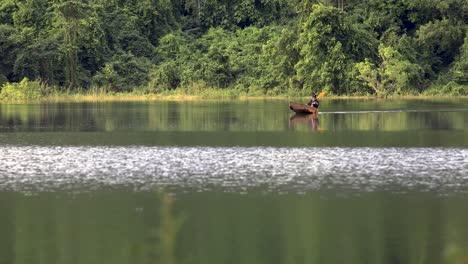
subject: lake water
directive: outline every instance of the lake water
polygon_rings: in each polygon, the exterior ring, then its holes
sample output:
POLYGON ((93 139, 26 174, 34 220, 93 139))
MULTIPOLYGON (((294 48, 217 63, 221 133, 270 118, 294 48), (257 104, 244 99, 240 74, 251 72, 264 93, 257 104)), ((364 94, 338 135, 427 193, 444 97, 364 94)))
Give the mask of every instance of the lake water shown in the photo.
POLYGON ((466 263, 468 257, 468 99, 412 100, 322 100, 319 118, 292 114, 284 100, 153 102, 0 104, 0 257, 0 263, 164 263, 170 264, 201 263, 279 263, 466 263))

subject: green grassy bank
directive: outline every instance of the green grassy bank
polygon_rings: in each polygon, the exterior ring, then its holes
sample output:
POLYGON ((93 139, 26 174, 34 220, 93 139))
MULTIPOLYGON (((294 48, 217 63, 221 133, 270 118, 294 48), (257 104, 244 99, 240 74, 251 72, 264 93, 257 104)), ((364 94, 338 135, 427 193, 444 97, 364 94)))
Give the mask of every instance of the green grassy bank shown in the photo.
MULTIPOLYGON (((39 81, 31 81, 25 79, 18 83, 7 83, 2 85, 0 92, 0 102, 39 101, 133 101, 156 100, 224 100, 239 99, 244 100, 267 99, 281 99, 296 98, 305 100, 311 96, 301 91, 290 90, 282 93, 275 93, 260 91, 241 91, 230 88, 223 89, 207 87, 188 87, 172 90, 168 90, 156 93, 142 88, 137 88, 129 92, 114 92, 109 90, 104 87, 95 87, 88 89, 75 89, 71 90, 53 86, 42 85, 39 81)), ((354 98, 423 98, 452 97, 468 97, 468 86, 457 86, 452 89, 430 89, 423 93, 391 94, 359 94, 341 95, 327 94, 325 98, 341 98, 345 99, 354 98)))

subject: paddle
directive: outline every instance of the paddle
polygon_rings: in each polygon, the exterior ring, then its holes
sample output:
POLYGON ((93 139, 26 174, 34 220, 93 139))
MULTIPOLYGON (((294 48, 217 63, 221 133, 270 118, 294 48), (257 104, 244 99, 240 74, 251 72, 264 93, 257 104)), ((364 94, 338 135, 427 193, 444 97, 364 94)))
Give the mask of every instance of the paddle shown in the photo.
POLYGON ((318 99, 325 96, 326 94, 326 93, 322 91, 317 97, 317 99, 318 99))

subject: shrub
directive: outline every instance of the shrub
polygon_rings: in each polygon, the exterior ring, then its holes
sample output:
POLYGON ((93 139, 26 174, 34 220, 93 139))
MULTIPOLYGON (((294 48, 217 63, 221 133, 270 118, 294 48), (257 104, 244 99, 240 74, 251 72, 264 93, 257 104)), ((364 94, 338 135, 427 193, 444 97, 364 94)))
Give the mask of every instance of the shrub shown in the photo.
POLYGON ((464 96, 468 95, 468 85, 464 84, 459 84, 453 81, 452 81, 442 86, 433 86, 435 87, 429 89, 424 92, 425 95, 436 96, 434 95, 443 96, 464 96))
POLYGON ((180 74, 180 70, 178 66, 175 62, 171 61, 162 64, 158 67, 151 70, 149 74, 149 78, 150 80, 148 86, 150 91, 156 92, 160 92, 168 90, 173 90, 177 88, 180 84, 181 80, 180 74))
POLYGON ((5 100, 19 100, 38 99, 42 97, 43 93, 46 89, 39 81, 31 81, 30 82, 28 78, 24 78, 21 82, 17 83, 6 83, 2 86, 0 94, 0 99, 5 100))
POLYGON ((112 60, 105 65, 93 78, 94 85, 102 87, 106 87, 106 89, 112 92, 131 92, 135 87, 140 86, 147 82, 149 62, 146 58, 133 56, 131 53, 122 53, 113 56, 112 60))

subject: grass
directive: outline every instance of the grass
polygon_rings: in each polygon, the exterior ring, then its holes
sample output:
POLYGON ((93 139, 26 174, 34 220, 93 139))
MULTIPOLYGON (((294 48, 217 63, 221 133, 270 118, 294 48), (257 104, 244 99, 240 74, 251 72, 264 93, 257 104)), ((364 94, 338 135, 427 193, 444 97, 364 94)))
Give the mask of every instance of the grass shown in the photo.
MULTIPOLYGON (((86 92, 72 93, 57 93, 42 97, 40 100, 51 101, 153 101, 160 100, 183 101, 210 100, 266 100, 270 99, 289 100, 305 100, 310 98, 310 96, 292 95, 287 94, 271 95, 260 95, 256 94, 252 95, 244 93, 240 93, 236 94, 237 91, 231 90, 222 90, 210 89, 198 94, 193 94, 182 91, 177 91, 158 93, 153 93, 145 94, 132 92, 108 93, 98 93, 100 94, 86 92)), ((433 95, 421 94, 419 95, 391 95, 383 98, 373 95, 327 95, 321 99, 387 99, 391 100, 398 99, 426 99, 449 98, 468 98, 468 96, 438 95, 433 95)))
MULTIPOLYGON (((267 100, 269 99, 307 101, 311 96, 304 96, 298 93, 271 95, 260 94, 257 92, 251 94, 233 89, 225 89, 203 88, 197 87, 196 89, 190 88, 167 91, 160 93, 144 93, 137 90, 130 92, 109 92, 105 88, 95 87, 85 90, 72 91, 68 90, 61 90, 56 87, 46 87, 39 85, 38 82, 25 80, 19 84, 8 84, 3 86, 0 95, 0 102, 94 102, 127 101, 155 101, 159 100, 182 101, 213 100, 267 100)), ((427 99, 448 98, 468 98, 468 96, 456 96, 424 93, 419 95, 390 95, 384 99, 427 99)), ((342 96, 326 95, 325 99, 383 99, 373 95, 346 95, 342 96)))
MULTIPOLYGON (((57 93, 39 98, 31 99, 6 99, 0 100, 0 103, 19 102, 107 102, 130 101, 187 101, 214 100, 218 101, 241 100, 278 100, 305 101, 310 98, 307 96, 299 96, 279 95, 275 96, 243 95, 234 96, 212 95, 168 94, 145 94, 123 93, 116 93, 99 95, 83 93, 77 93, 73 94, 65 93, 57 93)), ((422 95, 400 96, 389 96, 386 98, 381 98, 374 96, 334 96, 326 96, 321 99, 326 99, 345 100, 350 99, 385 100, 408 99, 430 99, 463 98, 468 98, 468 96, 434 96, 422 95)))

